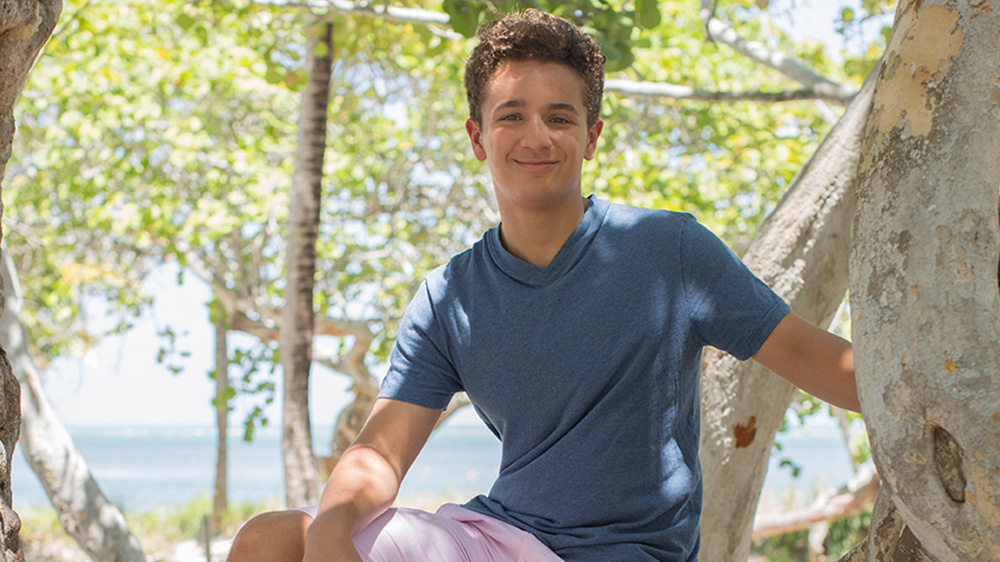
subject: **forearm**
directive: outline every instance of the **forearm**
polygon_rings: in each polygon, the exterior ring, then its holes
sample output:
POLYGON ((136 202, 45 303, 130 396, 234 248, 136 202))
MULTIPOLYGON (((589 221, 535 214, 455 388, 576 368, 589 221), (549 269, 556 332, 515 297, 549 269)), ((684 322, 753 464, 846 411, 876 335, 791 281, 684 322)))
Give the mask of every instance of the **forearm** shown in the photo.
POLYGON ((853 352, 851 343, 842 338, 812 325, 790 312, 774 329, 754 358, 774 373, 784 378, 806 392, 836 406, 858 412, 860 408, 855 379, 853 352))
MULTIPOLYGON (((857 391, 854 367, 853 349, 851 343, 838 336, 826 332, 820 336, 827 341, 826 345, 820 347, 814 352, 821 356, 811 363, 813 369, 821 371, 816 375, 804 380, 800 383, 803 390, 831 404, 851 411, 860 412, 860 404, 857 391)), ((807 365, 802 369, 809 369, 807 365)))
POLYGON ((401 477, 381 453, 369 447, 356 445, 349 448, 337 464, 329 479, 322 495, 317 516, 307 533, 304 562, 320 561, 359 560, 353 547, 352 538, 391 506, 398 492, 401 477))

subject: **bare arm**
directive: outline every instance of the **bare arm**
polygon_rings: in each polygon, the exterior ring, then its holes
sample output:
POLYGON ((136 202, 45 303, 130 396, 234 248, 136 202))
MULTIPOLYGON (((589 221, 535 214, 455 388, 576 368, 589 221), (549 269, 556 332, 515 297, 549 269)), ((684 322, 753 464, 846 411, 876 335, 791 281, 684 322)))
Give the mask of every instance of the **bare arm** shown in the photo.
POLYGON ((358 439, 349 447, 336 465, 323 492, 317 516, 307 532, 304 562, 323 561, 360 562, 361 558, 353 546, 352 537, 390 507, 396 497, 402 480, 424 445, 440 416, 440 411, 390 399, 378 399, 358 439))
POLYGON ((842 338, 812 325, 793 313, 789 313, 777 325, 753 358, 762 365, 806 392, 836 406, 860 413, 860 407, 855 378, 852 344, 842 338))

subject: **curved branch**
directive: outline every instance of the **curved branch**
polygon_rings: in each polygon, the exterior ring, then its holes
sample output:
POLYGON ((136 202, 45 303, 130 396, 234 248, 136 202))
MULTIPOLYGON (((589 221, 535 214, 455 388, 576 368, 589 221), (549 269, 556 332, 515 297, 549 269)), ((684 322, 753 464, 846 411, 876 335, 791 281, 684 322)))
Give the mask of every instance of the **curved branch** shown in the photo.
POLYGON ((753 538, 758 538, 788 533, 808 528, 819 522, 841 519, 860 512, 874 503, 879 491, 879 478, 875 469, 870 467, 856 474, 847 485, 838 490, 831 490, 819 497, 809 507, 773 515, 756 517, 753 527, 753 538))
POLYGON ((786 53, 770 49, 762 43, 748 40, 740 36, 733 27, 715 17, 715 9, 713 0, 702 0, 701 5, 700 16, 710 39, 728 45, 737 52, 761 64, 774 69, 808 88, 821 92, 826 96, 833 98, 853 97, 852 88, 833 81, 816 72, 786 53))
MULTIPOLYGON (((0 356, 7 357, 22 389, 20 419, 21 443, 25 459, 37 477, 57 514, 60 524, 87 555, 95 560, 119 560, 123 562, 146 562, 139 540, 133 535, 123 514, 103 493, 80 452, 45 394, 34 359, 29 352, 30 343, 23 322, 23 296, 14 263, 4 244, 0 265, 4 282, 2 287, 7 310, 0 318, 0 335, 7 349, 0 356)), ((8 553, 2 560, 14 560, 8 553)), ((12 453, 12 446, 3 452, 12 453)))
POLYGON ((712 102, 732 102, 745 101, 769 103, 803 100, 820 100, 844 106, 856 95, 857 91, 844 88, 833 89, 822 86, 812 86, 802 89, 777 92, 751 91, 715 91, 701 90, 686 86, 655 82, 645 82, 615 79, 608 79, 605 83, 605 91, 633 97, 658 98, 712 102))

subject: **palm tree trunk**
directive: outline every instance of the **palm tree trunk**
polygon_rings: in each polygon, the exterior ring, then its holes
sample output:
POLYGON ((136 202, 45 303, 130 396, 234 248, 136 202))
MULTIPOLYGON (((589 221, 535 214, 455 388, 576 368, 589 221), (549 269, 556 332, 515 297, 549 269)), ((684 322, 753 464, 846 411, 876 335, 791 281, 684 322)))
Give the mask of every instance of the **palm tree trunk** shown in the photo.
POLYGON ((289 506, 310 505, 318 502, 318 472, 312 444, 308 397, 314 323, 313 295, 322 180, 333 45, 332 40, 333 24, 310 15, 308 30, 306 66, 308 81, 303 93, 291 194, 287 242, 285 304, 281 328, 281 362, 284 372, 283 437, 286 501, 289 506))

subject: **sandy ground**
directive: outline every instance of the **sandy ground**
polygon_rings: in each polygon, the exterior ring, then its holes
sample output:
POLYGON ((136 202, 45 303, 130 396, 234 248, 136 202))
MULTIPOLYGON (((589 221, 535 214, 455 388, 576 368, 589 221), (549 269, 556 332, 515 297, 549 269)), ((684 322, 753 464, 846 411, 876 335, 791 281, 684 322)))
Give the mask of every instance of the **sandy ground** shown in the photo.
MULTIPOLYGON (((147 562, 224 562, 229 551, 231 543, 231 538, 214 540, 211 546, 211 560, 206 561, 205 545, 194 540, 185 540, 151 552, 147 554, 147 562)), ((22 548, 27 562, 92 562, 70 538, 60 537, 43 540, 32 540, 22 541, 22 548)))

